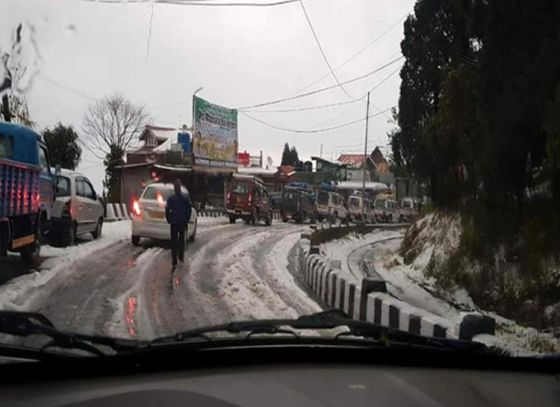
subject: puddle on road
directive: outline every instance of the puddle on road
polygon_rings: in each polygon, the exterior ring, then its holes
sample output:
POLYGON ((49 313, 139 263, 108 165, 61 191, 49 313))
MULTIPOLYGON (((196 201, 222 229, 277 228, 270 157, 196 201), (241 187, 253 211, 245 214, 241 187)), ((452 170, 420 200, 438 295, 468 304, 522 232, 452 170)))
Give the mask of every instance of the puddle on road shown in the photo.
POLYGON ((125 314, 125 321, 130 337, 136 337, 137 335, 136 320, 135 320, 137 308, 137 300, 135 296, 129 297, 126 303, 125 314))

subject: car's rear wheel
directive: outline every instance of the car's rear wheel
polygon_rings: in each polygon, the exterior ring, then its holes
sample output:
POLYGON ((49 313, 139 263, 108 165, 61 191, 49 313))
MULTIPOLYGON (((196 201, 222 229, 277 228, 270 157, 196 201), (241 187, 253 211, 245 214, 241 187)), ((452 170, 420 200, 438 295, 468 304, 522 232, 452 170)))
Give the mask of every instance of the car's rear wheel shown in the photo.
POLYGON ((259 217, 257 211, 254 211, 252 214, 251 223, 256 226, 258 223, 259 217))
POLYGON ((65 241, 64 242, 66 246, 72 246, 75 244, 76 236, 76 227, 75 223, 71 223, 68 227, 66 233, 65 241))
POLYGON ((140 241, 140 237, 138 236, 134 236, 134 234, 131 238, 132 243, 134 246, 138 246, 140 241))
POLYGON ((269 214, 266 220, 266 226, 271 226, 272 222, 272 212, 269 212, 269 214))
POLYGON ((100 218, 97 223, 95 230, 92 233, 93 238, 96 239, 100 238, 102 234, 103 220, 104 219, 100 218))
POLYGON ((188 239, 189 242, 194 242, 196 240, 197 228, 197 222, 195 222, 195 224, 194 229, 192 234, 188 239))
POLYGON ((229 222, 230 224, 234 224, 236 221, 236 217, 232 216, 229 216, 229 222))

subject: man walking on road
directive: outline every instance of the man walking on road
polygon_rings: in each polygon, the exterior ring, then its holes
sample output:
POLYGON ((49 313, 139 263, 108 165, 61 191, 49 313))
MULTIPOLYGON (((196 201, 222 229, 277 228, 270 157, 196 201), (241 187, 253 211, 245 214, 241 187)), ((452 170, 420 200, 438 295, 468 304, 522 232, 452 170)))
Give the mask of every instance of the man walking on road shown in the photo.
POLYGON ((174 194, 168 198, 165 211, 167 221, 170 225, 172 261, 172 265, 175 266, 178 259, 182 264, 184 261, 185 239, 185 235, 192 210, 192 205, 189 196, 184 194, 181 190, 182 186, 180 180, 175 180, 174 185, 174 194))

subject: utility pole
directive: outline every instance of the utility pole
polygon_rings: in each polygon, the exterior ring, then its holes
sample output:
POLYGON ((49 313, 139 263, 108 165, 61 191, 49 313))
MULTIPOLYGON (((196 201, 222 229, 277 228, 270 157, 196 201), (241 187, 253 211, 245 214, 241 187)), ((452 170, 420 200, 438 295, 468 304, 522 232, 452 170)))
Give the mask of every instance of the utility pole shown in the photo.
POLYGON ((368 136, 369 114, 370 96, 370 92, 368 92, 367 95, 366 119, 365 134, 364 157, 362 167, 363 165, 363 174, 362 197, 362 220, 366 219, 365 218, 365 212, 364 208, 366 196, 366 165, 368 153, 368 136))
POLYGON ((323 144, 321 144, 320 147, 320 158, 322 158, 323 150, 323 144))

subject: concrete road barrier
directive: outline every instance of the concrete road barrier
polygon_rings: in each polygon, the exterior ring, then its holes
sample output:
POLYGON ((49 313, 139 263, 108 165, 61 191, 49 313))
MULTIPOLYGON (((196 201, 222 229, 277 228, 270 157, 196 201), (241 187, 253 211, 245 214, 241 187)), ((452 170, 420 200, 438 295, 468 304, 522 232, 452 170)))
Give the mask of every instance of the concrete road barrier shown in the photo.
POLYGON ((460 321, 451 321, 410 305, 393 297, 387 293, 385 281, 379 276, 365 278, 359 282, 349 279, 328 257, 321 253, 318 246, 312 246, 304 251, 303 272, 303 280, 316 297, 319 302, 330 308, 342 309, 352 319, 378 324, 387 327, 429 337, 470 340, 478 334, 488 334, 493 335, 495 330, 495 321, 489 317, 474 313, 463 314, 460 321))

